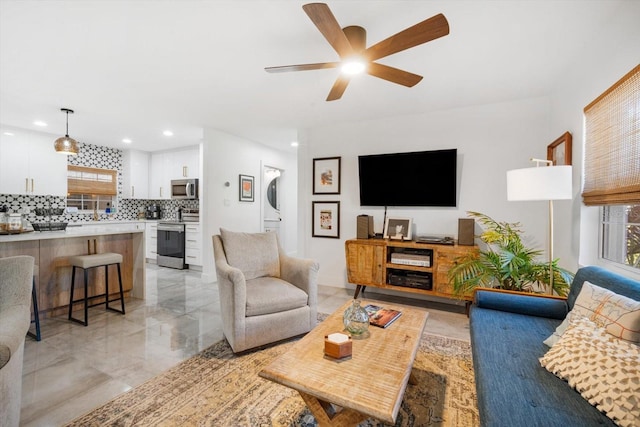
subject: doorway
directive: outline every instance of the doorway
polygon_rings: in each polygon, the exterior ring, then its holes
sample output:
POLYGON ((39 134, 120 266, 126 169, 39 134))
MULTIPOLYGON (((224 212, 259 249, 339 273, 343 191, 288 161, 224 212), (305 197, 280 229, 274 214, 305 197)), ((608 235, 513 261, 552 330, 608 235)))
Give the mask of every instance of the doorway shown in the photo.
POLYGON ((281 243, 283 238, 281 202, 282 202, 281 180, 284 171, 280 169, 268 166, 264 166, 263 171, 263 202, 263 231, 277 233, 281 243))

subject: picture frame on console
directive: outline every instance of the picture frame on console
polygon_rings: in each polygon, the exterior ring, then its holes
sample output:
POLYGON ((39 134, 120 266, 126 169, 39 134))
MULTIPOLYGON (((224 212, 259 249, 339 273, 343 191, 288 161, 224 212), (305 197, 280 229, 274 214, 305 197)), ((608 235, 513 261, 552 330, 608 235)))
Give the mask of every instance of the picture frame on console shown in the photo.
POLYGON ((314 201, 312 204, 312 237, 339 238, 340 236, 340 201, 314 201))
POLYGON ((383 238, 387 239, 398 240, 412 240, 412 218, 397 218, 387 217, 384 225, 383 238))
POLYGON ((313 159, 313 195, 319 194, 336 195, 340 194, 341 166, 341 157, 329 157, 325 158, 319 158, 313 159))
POLYGON ((552 161, 554 166, 567 165, 572 165, 572 134, 566 131, 564 134, 547 146, 547 160, 552 161))

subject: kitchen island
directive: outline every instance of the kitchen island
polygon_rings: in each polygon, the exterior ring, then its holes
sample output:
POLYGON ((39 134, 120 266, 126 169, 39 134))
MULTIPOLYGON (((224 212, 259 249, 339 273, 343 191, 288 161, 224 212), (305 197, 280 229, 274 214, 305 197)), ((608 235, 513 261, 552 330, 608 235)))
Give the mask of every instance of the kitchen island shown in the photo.
MULTIPOLYGON (((111 227, 69 227, 64 231, 29 232, 18 234, 0 235, 0 257, 23 255, 33 256, 39 268, 36 278, 36 285, 38 292, 39 312, 51 316, 60 315, 67 312, 68 308, 71 283, 71 267, 68 262, 68 257, 89 254, 89 245, 93 250, 94 242, 98 253, 111 252, 119 253, 123 255, 122 277, 125 296, 144 299, 145 295, 145 246, 144 229, 139 229, 129 226, 111 227)), ((97 295, 104 293, 104 268, 90 269, 89 276, 89 295, 97 295)), ((117 274, 110 271, 109 278, 109 290, 115 295, 118 288, 117 274)), ((76 286, 74 300, 82 297, 83 287, 76 286)), ((92 300, 93 304, 101 302, 104 298, 92 300)), ((82 281, 76 276, 76 285, 82 281)), ((82 309, 78 303, 76 309, 82 309)))

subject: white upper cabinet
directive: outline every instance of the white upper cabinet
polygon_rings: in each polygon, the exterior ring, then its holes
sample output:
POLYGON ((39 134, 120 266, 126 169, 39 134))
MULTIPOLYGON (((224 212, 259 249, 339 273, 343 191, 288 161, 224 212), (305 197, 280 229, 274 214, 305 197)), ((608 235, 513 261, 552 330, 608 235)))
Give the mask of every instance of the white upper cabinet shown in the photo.
POLYGON ((135 150, 125 150, 123 153, 123 181, 122 194, 123 198, 140 199, 149 199, 149 167, 150 157, 148 153, 135 150))
POLYGON ((171 180, 191 178, 200 178, 199 166, 199 162, 200 151, 198 146, 185 149, 153 153, 151 155, 149 174, 149 199, 171 199, 170 188, 171 180))
POLYGON ((0 135, 0 193, 7 194, 50 195, 65 197, 67 192, 67 156, 55 152, 54 146, 55 136, 17 129, 8 131, 13 135, 6 135, 4 131, 0 135))

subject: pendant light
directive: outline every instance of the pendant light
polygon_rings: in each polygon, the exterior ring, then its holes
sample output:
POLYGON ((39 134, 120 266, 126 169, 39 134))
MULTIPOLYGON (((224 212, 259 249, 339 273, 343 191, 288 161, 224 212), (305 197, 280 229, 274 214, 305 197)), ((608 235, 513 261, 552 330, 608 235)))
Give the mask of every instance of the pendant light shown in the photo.
POLYGON ((65 137, 61 137, 55 140, 54 145, 56 152, 67 155, 77 156, 79 151, 78 146, 78 142, 69 136, 68 127, 68 115, 74 113, 74 111, 70 109, 64 108, 60 110, 66 113, 66 132, 65 137))

